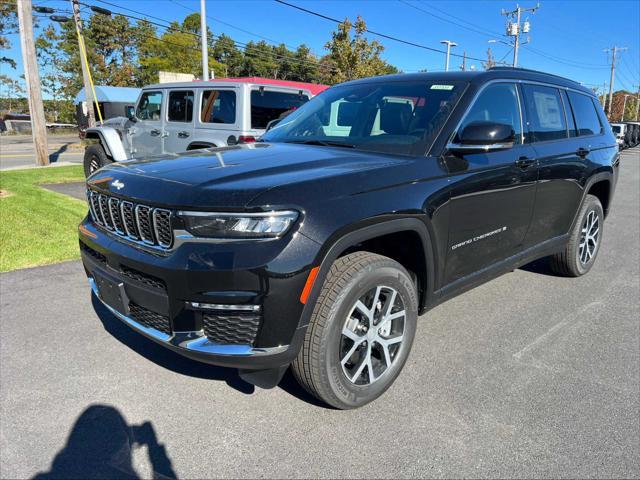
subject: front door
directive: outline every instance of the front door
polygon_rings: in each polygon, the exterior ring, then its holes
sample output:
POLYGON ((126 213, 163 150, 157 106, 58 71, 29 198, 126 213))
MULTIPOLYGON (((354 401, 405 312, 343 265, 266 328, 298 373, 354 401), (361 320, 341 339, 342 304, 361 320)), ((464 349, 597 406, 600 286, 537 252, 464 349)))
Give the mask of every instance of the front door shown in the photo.
POLYGON ((188 146, 192 140, 194 129, 194 120, 193 116, 194 104, 194 90, 175 90, 168 92, 167 109, 167 114, 164 132, 164 151, 167 153, 176 153, 186 151, 188 146))
POLYGON ((520 95, 514 83, 492 83, 481 91, 462 121, 456 135, 472 122, 493 122, 510 125, 515 133, 515 144, 510 148, 481 152, 474 150, 470 153, 445 153, 444 161, 450 171, 450 227, 444 279, 444 286, 476 272, 520 251, 531 220, 534 203, 537 178, 537 164, 533 148, 524 142, 520 95))
POLYGON ((146 91, 142 93, 138 102, 135 115, 137 120, 129 131, 132 158, 143 158, 152 155, 161 154, 163 151, 163 92, 159 90, 157 91, 146 91))

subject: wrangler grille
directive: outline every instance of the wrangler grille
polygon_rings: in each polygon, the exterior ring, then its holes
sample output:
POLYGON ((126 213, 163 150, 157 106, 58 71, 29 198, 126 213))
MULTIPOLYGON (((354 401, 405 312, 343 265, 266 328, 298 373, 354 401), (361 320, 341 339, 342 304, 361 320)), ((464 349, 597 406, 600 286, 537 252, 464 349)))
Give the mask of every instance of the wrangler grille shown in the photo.
POLYGON ((167 249, 173 245, 173 233, 171 225, 172 211, 164 209, 156 208, 145 205, 137 204, 91 190, 87 190, 87 196, 91 217, 95 223, 122 237, 167 249))

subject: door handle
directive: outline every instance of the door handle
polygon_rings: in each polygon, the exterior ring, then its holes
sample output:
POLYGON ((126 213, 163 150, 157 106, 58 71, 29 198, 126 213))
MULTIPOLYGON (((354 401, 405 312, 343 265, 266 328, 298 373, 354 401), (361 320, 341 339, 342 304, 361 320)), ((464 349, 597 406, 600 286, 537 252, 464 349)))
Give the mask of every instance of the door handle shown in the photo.
POLYGON ((536 160, 534 158, 524 157, 520 157, 515 163, 517 167, 522 168, 520 169, 525 169, 534 164, 536 160))
POLYGON ((590 150, 591 149, 582 147, 578 149, 576 153, 579 157, 583 158, 587 156, 590 152, 590 150))
POLYGON ((161 133, 162 132, 158 129, 153 129, 149 132, 151 136, 159 136, 161 133))
POLYGON ((190 136, 189 132, 185 131, 180 131, 182 132, 178 132, 178 134, 177 134, 179 138, 188 138, 190 136))

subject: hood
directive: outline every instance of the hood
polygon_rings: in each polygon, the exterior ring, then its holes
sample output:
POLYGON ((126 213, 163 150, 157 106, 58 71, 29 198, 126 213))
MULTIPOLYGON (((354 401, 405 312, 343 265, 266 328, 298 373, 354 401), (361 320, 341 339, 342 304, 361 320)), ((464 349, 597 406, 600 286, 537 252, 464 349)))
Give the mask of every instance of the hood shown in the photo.
POLYGON ((265 192, 286 185, 369 171, 410 162, 408 158, 351 150, 342 148, 304 145, 256 143, 248 145, 211 149, 115 163, 98 171, 87 180, 90 185, 130 199, 172 208, 189 208, 198 207, 230 209, 248 206, 252 199, 265 192))

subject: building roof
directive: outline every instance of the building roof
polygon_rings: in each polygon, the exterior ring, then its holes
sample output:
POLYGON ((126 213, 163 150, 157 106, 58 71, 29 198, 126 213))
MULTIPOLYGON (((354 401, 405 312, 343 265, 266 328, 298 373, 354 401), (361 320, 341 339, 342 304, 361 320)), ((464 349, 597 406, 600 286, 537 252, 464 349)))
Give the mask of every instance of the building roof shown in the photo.
POLYGON ((330 87, 326 85, 309 83, 305 82, 290 81, 266 78, 258 77, 237 77, 233 78, 217 78, 205 81, 201 80, 195 80, 192 82, 179 82, 165 83, 146 86, 145 88, 164 88, 189 87, 198 84, 198 86, 213 85, 224 83, 242 83, 258 85, 286 87, 305 90, 309 91, 312 95, 316 95, 330 87))
MULTIPOLYGON (((95 90, 98 102, 130 103, 134 105, 141 90, 142 89, 136 88, 104 86, 95 86, 95 90)), ((75 104, 85 101, 84 87, 75 98, 75 104)))

